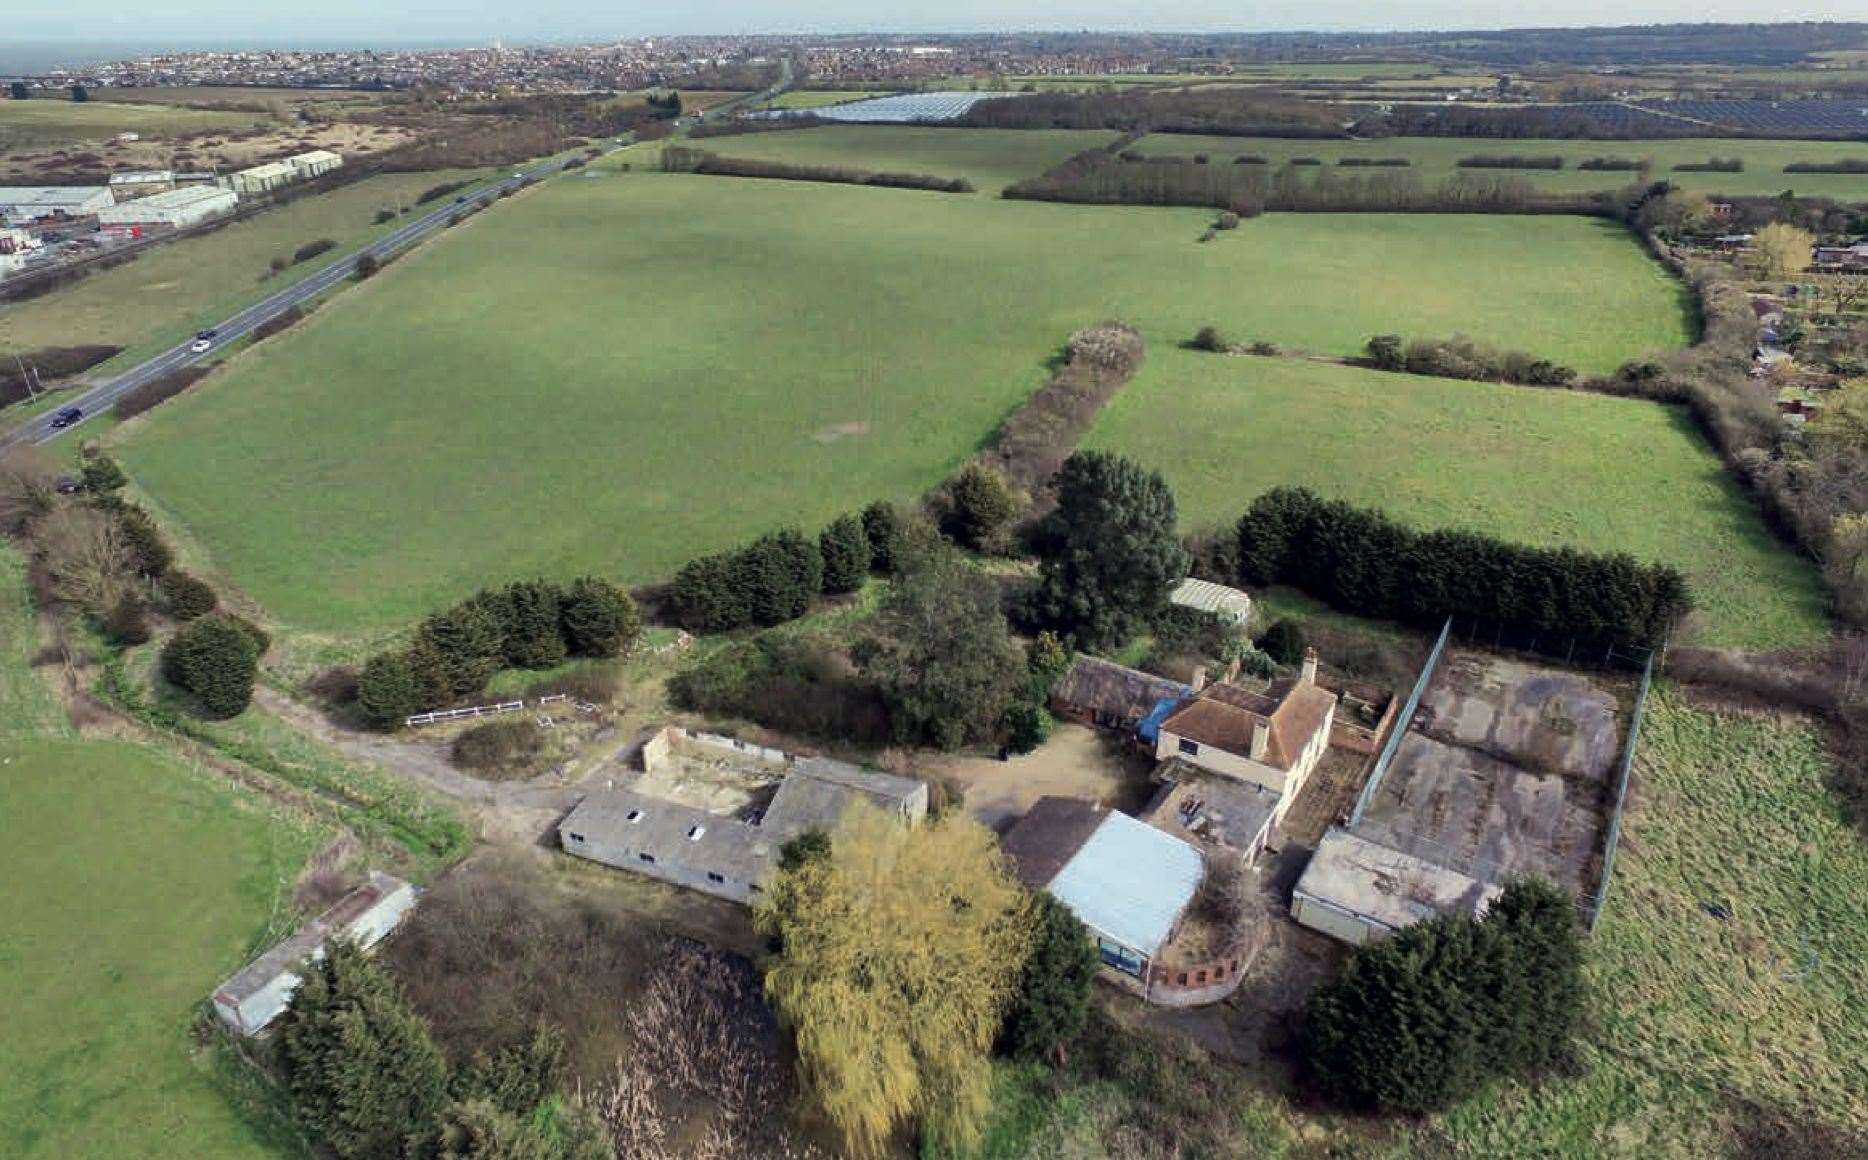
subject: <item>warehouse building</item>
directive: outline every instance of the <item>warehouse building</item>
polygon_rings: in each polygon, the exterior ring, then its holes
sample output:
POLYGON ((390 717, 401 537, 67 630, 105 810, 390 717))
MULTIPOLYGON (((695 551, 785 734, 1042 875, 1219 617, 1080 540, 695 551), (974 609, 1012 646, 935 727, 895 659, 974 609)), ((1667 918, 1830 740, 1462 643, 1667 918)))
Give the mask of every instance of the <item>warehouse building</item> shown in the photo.
POLYGON ((174 172, 167 170, 115 172, 109 177, 109 185, 114 197, 119 201, 126 200, 168 190, 176 184, 174 172))
POLYGON ((101 209, 96 214, 102 227, 132 227, 163 226, 180 228, 193 225, 233 212, 238 199, 232 191, 214 187, 191 186, 158 193, 101 209))
POLYGON ((313 150, 286 158, 284 163, 291 166, 297 175, 296 180, 308 180, 341 167, 343 163, 342 156, 330 150, 313 150))
POLYGON ((329 150, 314 150, 228 174, 220 179, 221 186, 241 196, 254 196, 319 176, 343 166, 342 156, 329 150))
POLYGON ((88 216, 114 203, 114 196, 108 186, 40 186, 36 187, 0 187, 0 224, 19 225, 37 221, 88 216))

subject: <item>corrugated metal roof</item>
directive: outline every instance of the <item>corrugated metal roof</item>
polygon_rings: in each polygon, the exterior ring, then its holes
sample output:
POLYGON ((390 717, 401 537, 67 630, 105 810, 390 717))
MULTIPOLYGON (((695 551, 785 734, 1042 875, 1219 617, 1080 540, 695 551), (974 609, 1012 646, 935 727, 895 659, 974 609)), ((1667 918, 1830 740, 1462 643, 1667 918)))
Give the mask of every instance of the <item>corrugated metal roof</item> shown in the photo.
POLYGON ((1223 615, 1243 621, 1250 615, 1251 597, 1240 590, 1200 579, 1189 577, 1181 581, 1170 594, 1170 603, 1223 615))
POLYGON ((1198 887, 1204 872, 1201 854, 1189 843, 1113 810, 1046 888, 1092 929, 1110 939, 1152 957, 1169 938, 1178 919, 1198 887))

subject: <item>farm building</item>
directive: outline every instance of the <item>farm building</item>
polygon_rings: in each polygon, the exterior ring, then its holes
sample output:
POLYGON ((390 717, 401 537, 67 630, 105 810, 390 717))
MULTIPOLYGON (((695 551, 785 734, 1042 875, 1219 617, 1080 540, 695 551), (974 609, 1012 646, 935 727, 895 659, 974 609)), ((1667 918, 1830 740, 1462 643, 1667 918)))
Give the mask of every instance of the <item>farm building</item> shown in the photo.
POLYGON ((241 196, 251 196, 264 193, 301 181, 305 181, 342 166, 342 155, 326 150, 314 150, 225 175, 219 180, 223 187, 241 196))
POLYGON ((1172 704, 1191 693, 1189 686, 1095 657, 1079 654, 1051 692, 1051 708, 1061 718, 1110 729, 1133 730, 1165 703, 1172 704))
POLYGON ((284 163, 291 166, 297 175, 297 180, 308 180, 341 167, 343 163, 342 155, 329 150, 313 150, 286 158, 284 163))
POLYGON ((212 1002, 216 1015, 239 1035, 257 1035, 284 1011, 300 982, 297 968, 320 957, 331 938, 350 938, 366 949, 375 945, 396 928, 416 902, 415 887, 386 873, 372 872, 368 881, 249 964, 215 991, 212 1002))
POLYGON ((166 226, 178 228, 190 226, 233 212, 237 204, 236 194, 227 190, 213 187, 191 186, 153 194, 99 210, 97 215, 100 226, 166 226))
POLYGON ((1332 827, 1325 835, 1293 891, 1290 916, 1299 923, 1353 945, 1360 946, 1436 914, 1461 913, 1478 918, 1501 889, 1461 873, 1365 839, 1339 827, 1332 827))
POLYGON ((38 187, 0 187, 0 224, 22 224, 43 220, 87 216, 113 204, 115 199, 108 186, 42 186, 38 187))
POLYGON ((1032 890, 1045 890, 1072 911, 1089 928, 1104 966, 1135 981, 1145 994, 1156 978, 1156 958, 1170 942, 1205 873, 1201 853, 1184 840, 1124 814, 1075 799, 1051 796, 1040 798, 1002 841, 1020 880, 1032 890))
POLYGON ((810 829, 831 830, 855 801, 862 800, 913 825, 927 815, 928 795, 925 783, 819 757, 798 757, 724 737, 669 727, 658 732, 642 747, 643 774, 631 783, 592 791, 557 827, 562 848, 568 853, 745 904, 757 894, 786 842, 810 829))
POLYGON ((1181 581, 1171 592, 1169 599, 1172 604, 1215 614, 1243 627, 1249 621, 1252 605, 1250 596, 1242 591, 1212 582, 1189 577, 1181 581))
POLYGON ((1338 697, 1316 683, 1317 658, 1313 649, 1306 654, 1299 677, 1275 681, 1262 693, 1224 682, 1206 686, 1160 720, 1154 753, 1159 761, 1174 758, 1214 773, 1261 785, 1279 796, 1272 822, 1282 818, 1327 749, 1338 697))

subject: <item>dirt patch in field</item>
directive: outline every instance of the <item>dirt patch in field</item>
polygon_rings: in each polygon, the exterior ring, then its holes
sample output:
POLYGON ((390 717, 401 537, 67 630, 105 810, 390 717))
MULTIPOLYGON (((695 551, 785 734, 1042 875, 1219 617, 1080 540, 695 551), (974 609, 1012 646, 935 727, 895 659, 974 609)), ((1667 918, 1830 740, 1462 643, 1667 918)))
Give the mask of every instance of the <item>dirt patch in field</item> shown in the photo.
POLYGON ((865 435, 870 431, 870 424, 865 421, 854 421, 834 425, 821 429, 813 434, 813 441, 826 444, 837 442, 843 439, 865 435))

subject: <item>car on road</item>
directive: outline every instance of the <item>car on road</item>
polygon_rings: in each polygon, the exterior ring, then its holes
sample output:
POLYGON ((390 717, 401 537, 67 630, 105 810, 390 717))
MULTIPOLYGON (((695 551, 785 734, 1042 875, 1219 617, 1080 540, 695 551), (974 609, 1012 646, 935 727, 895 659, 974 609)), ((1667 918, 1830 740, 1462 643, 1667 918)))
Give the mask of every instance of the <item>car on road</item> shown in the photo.
POLYGON ((467 199, 465 196, 458 196, 453 199, 454 204, 464 204, 467 199))
POLYGON ((197 354, 207 353, 212 348, 213 344, 211 340, 206 338, 197 338, 188 348, 190 353, 197 354))
POLYGON ((83 416, 83 412, 80 407, 72 406, 61 409, 55 413, 51 419, 50 426, 55 429, 65 429, 77 423, 83 416))
POLYGON ((196 339, 201 340, 211 340, 217 337, 217 330, 213 328, 209 328, 197 332, 196 339))

